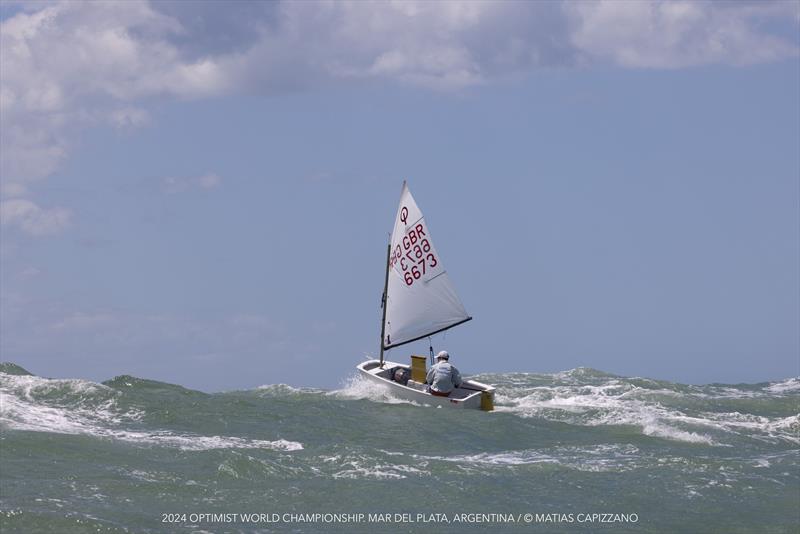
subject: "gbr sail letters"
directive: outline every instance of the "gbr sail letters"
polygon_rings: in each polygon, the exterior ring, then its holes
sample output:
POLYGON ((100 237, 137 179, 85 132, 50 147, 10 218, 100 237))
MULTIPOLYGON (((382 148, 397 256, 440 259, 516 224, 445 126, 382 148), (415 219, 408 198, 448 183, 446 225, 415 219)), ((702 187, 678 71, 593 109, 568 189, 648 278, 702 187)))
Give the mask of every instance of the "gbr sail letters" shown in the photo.
POLYGON ((391 240, 391 250, 389 260, 389 278, 387 290, 386 331, 383 342, 386 349, 426 337, 471 319, 456 293, 433 243, 431 235, 422 213, 404 182, 391 240))

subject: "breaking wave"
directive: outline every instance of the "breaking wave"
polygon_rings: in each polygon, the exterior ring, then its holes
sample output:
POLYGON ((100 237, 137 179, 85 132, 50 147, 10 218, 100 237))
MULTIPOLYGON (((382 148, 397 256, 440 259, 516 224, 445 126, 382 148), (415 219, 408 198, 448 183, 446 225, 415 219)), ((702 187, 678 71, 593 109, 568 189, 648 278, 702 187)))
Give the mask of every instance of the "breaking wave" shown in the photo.
POLYGON ((358 375, 352 375, 345 379, 340 389, 334 390, 327 393, 327 395, 343 399, 348 399, 367 400, 380 403, 397 404, 407 404, 421 406, 418 403, 396 397, 392 394, 391 390, 382 385, 364 378, 358 375))
MULTIPOLYGON (((623 425, 638 427, 644 435, 706 445, 728 445, 726 435, 734 434, 764 441, 800 443, 800 405, 796 398, 783 398, 800 390, 797 378, 760 385, 729 386, 725 385, 691 386, 640 378, 624 378, 588 369, 578 369, 552 375, 510 375, 507 388, 498 388, 497 410, 529 418, 538 418, 576 425, 589 426, 623 425), (796 413, 774 416, 773 401, 791 403, 785 407, 796 413)), ((501 376, 486 375, 482 380, 502 380, 501 376)))
MULTIPOLYGON (((15 364, 1 364, 0 369, 0 423, 5 429, 85 435, 139 445, 171 447, 189 451, 220 449, 269 449, 288 452, 303 449, 303 444, 279 431, 278 436, 238 437, 249 433, 246 427, 230 436, 223 412, 243 404, 256 410, 254 417, 284 418, 264 409, 271 402, 280 402, 283 408, 315 406, 318 412, 343 409, 329 403, 358 401, 432 408, 395 397, 389 388, 354 375, 347 378, 341 388, 330 391, 279 384, 262 386, 251 391, 209 394, 174 385, 125 375, 100 383, 79 379, 50 379, 34 376, 15 364), (197 410, 215 415, 220 424, 211 431, 193 426, 197 410)), ((479 375, 478 380, 496 385, 496 416, 507 414, 529 420, 561 423, 581 427, 618 427, 635 429, 643 436, 709 446, 729 446, 738 439, 774 443, 800 444, 800 378, 757 384, 694 386, 636 377, 626 378, 585 367, 552 374, 519 373, 479 375)), ((362 467, 355 464, 350 471, 357 474, 362 467)))
MULTIPOLYGON (((24 373, 11 374, 0 372, 0 424, 7 429, 64 434, 83 435, 126 442, 138 445, 152 445, 177 448, 188 451, 197 451, 228 448, 251 449, 257 448, 290 451, 302 449, 302 443, 283 439, 263 440, 216 435, 209 436, 190 433, 178 433, 164 429, 132 429, 128 427, 141 422, 147 415, 146 408, 134 406, 122 407, 126 392, 107 385, 79 379, 47 379, 24 373)), ((137 382, 146 383, 145 387, 156 385, 164 389, 181 388, 177 386, 125 376, 112 379, 108 384, 132 388, 137 382)))

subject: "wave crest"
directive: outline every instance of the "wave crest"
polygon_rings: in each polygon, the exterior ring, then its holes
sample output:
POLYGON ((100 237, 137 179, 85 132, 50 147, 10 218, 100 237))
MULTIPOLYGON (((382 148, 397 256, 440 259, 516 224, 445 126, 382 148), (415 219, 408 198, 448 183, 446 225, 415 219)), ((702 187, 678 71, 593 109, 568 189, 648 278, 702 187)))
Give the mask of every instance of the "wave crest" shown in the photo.
MULTIPOLYGON (((498 385, 497 410, 528 418, 533 417, 570 424, 588 426, 622 425, 638 427, 643 435, 706 445, 725 445, 733 434, 763 441, 800 443, 796 429, 798 416, 782 417, 773 415, 742 414, 739 410, 724 411, 725 407, 752 409, 768 405, 771 399, 770 395, 752 387, 718 386, 690 386, 637 378, 630 379, 610 376, 598 382, 592 375, 592 383, 565 383, 564 378, 573 379, 575 374, 570 372, 551 375, 549 382, 540 376, 526 384, 516 378, 505 387, 498 385)), ((793 390, 795 382, 791 379, 772 385, 774 394, 783 394, 793 390)))
MULTIPOLYGON (((302 443, 281 439, 274 441, 214 435, 208 436, 189 433, 178 433, 167 430, 132 430, 128 427, 131 422, 140 421, 144 415, 142 411, 132 407, 121 409, 119 401, 125 393, 108 386, 80 379, 49 379, 28 375, 11 375, 0 372, 0 425, 13 430, 91 436, 96 438, 118 440, 138 445, 174 447, 182 450, 195 451, 230 448, 247 449, 269 449, 281 451, 294 451, 303 449, 302 443)), ((129 381, 132 377, 118 377, 119 380, 129 381)))

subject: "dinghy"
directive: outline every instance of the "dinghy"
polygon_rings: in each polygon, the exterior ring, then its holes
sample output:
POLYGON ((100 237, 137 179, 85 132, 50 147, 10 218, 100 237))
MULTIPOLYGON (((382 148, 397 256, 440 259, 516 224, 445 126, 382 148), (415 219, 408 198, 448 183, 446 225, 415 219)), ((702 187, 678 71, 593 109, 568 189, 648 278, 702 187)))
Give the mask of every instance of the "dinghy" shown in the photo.
MULTIPOLYGON (((447 397, 431 395, 426 384, 427 360, 425 356, 412 355, 409 365, 384 359, 384 352, 411 342, 427 338, 471 320, 455 290, 436 250, 423 215, 404 181, 391 241, 388 246, 384 290, 382 300, 383 316, 381 328, 380 358, 363 362, 357 366, 359 373, 370 380, 388 387, 395 397, 430 405, 493 410, 495 387, 472 380, 466 380, 447 397)), ((433 352, 431 347, 429 356, 433 364, 433 352)))

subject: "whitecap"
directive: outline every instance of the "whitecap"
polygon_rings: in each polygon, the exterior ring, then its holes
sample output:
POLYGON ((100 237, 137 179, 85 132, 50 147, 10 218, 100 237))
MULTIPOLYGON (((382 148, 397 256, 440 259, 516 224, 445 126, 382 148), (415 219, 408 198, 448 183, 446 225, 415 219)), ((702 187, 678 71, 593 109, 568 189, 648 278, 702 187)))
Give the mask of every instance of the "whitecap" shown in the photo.
POLYGON ((352 375, 345 380, 341 389, 330 391, 326 393, 328 395, 348 399, 362 399, 376 402, 392 404, 407 404, 421 406, 416 402, 398 398, 394 396, 389 388, 378 383, 362 377, 358 375, 352 375))
POLYGON ((117 427, 123 420, 141 418, 141 413, 115 412, 116 391, 110 391, 115 396, 95 407, 72 406, 68 407, 48 405, 37 400, 35 391, 46 392, 65 386, 72 392, 104 391, 112 389, 92 382, 75 380, 53 380, 54 384, 48 384, 49 379, 24 376, 6 376, 0 389, 0 423, 8 428, 16 430, 78 435, 88 435, 100 438, 112 439, 142 445, 154 445, 172 447, 192 451, 231 448, 258 448, 285 451, 293 451, 303 449, 302 443, 282 439, 274 440, 259 440, 220 436, 206 436, 190 434, 176 434, 169 431, 133 431, 117 427), (12 389, 23 394, 18 396, 12 389))
POLYGON ((447 456, 439 455, 411 455, 416 459, 425 461, 448 462, 477 468, 478 472, 494 468, 510 468, 540 464, 551 464, 586 472, 619 471, 630 469, 636 466, 641 460, 638 447, 628 444, 600 444, 592 446, 561 446, 545 449, 529 449, 447 456))
POLYGON ((281 383, 279 384, 268 384, 259 386, 255 389, 260 393, 265 394, 263 393, 272 394, 278 396, 321 393, 325 391, 313 388, 297 387, 281 383))
POLYGON ((623 383, 615 379, 610 379, 606 384, 597 385, 541 386, 530 388, 521 397, 518 390, 509 395, 498 394, 496 409, 516 414, 525 417, 540 417, 550 420, 588 426, 619 425, 631 425, 640 427, 644 435, 686 442, 710 445, 719 445, 709 435, 677 427, 674 423, 680 423, 684 414, 638 398, 648 391, 634 385, 623 383))
POLYGON ((399 463, 382 463, 367 455, 353 455, 341 456, 337 455, 332 457, 322 457, 324 463, 329 463, 337 465, 337 470, 330 475, 332 478, 343 479, 404 479, 411 475, 416 476, 424 476, 430 474, 423 469, 427 466, 427 462, 422 462, 415 466, 399 463))
POLYGON ((795 377, 779 382, 773 382, 768 386, 763 389, 772 393, 779 394, 783 394, 795 392, 800 392, 800 378, 795 377))

